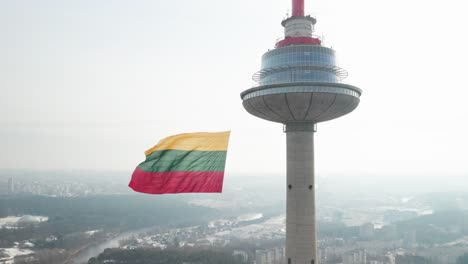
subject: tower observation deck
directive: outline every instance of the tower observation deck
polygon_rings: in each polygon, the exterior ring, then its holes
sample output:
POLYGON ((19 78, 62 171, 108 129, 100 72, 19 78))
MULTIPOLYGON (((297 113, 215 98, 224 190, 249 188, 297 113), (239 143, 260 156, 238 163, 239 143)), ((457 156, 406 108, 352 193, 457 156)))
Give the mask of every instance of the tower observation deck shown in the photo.
POLYGON ((359 104, 362 91, 357 87, 340 82, 349 75, 345 70, 337 66, 335 60, 335 50, 321 45, 321 40, 313 35, 316 18, 304 15, 304 0, 292 0, 293 8, 292 16, 282 21, 285 33, 285 38, 276 43, 275 49, 266 52, 262 57, 261 69, 253 75, 253 79, 258 85, 241 93, 244 108, 251 114, 263 119, 284 124, 284 130, 287 142, 287 177, 286 181, 287 195, 286 244, 286 256, 287 264, 317 264, 316 224, 315 213, 314 145, 314 134, 317 123, 334 119, 352 112, 359 104))

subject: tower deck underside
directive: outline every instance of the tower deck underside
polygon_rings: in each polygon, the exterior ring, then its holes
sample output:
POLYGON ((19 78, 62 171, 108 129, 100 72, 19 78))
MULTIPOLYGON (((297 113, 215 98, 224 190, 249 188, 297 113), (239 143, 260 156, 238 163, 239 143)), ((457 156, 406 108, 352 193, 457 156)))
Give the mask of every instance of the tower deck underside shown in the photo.
POLYGON ((356 91, 344 85, 335 85, 329 86, 322 84, 307 84, 298 85, 288 84, 269 86, 256 90, 246 91, 243 95, 243 106, 249 113, 260 118, 279 123, 306 122, 317 123, 337 118, 346 114, 354 110, 359 105, 359 98, 356 91))

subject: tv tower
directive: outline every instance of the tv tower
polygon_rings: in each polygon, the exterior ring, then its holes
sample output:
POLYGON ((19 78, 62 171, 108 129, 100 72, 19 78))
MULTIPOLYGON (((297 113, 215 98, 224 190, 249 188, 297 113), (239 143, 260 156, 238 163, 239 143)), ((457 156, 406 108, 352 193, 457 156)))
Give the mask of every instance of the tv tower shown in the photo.
POLYGON ((276 43, 275 49, 266 52, 262 57, 261 70, 253 74, 253 79, 258 85, 241 93, 244 108, 251 114, 263 119, 284 124, 284 130, 287 142, 287 182, 286 259, 288 264, 318 264, 317 253, 315 199, 314 159, 314 135, 317 123, 334 119, 349 113, 355 109, 359 104, 362 91, 358 88, 341 82, 347 76, 347 72, 335 64, 335 50, 321 45, 321 40, 313 35, 314 26, 317 20, 313 17, 304 15, 304 0, 292 0, 293 9, 292 16, 282 21, 282 25, 285 29, 285 38, 276 43))

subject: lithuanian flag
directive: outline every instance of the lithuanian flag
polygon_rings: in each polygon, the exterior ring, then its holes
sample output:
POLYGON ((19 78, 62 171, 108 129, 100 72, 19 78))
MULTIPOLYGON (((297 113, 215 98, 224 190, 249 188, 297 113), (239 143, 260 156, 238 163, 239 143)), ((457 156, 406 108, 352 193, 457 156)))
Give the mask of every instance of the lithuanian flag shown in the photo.
POLYGON ((153 194, 178 193, 187 193, 196 192, 211 193, 222 192, 225 164, 230 131, 210 133, 206 132, 180 134, 168 137, 162 140, 156 145, 145 152, 146 160, 137 166, 132 176, 129 187, 138 192, 153 194))

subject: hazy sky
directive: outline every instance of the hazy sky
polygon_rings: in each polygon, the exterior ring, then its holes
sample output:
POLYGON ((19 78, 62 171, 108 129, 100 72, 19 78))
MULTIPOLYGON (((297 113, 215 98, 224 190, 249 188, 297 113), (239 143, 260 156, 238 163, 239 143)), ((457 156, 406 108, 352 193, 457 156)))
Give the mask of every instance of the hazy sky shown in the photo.
MULTIPOLYGON (((143 152, 162 138, 175 133, 232 130, 227 167, 227 176, 243 175, 285 174, 285 137, 280 124, 271 123, 251 116, 243 109, 239 94, 252 86, 251 75, 260 68, 260 58, 282 34, 281 21, 290 7, 290 0, 237 0, 233 1, 199 0, 164 1, 160 0, 82 0, 78 1, 54 0, 0 0, 0 169, 88 169, 132 171, 144 158, 143 152)), ((336 49, 339 65, 349 71, 347 82, 364 90, 358 109, 343 118, 319 124, 316 136, 316 166, 318 175, 395 173, 406 175, 452 173, 468 174, 468 87, 466 83, 468 54, 467 17, 463 1, 399 0, 387 1, 365 0, 306 0, 306 9, 318 19, 316 33, 325 35, 325 45, 336 49)))

